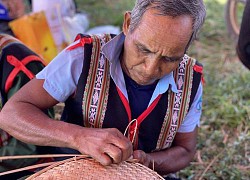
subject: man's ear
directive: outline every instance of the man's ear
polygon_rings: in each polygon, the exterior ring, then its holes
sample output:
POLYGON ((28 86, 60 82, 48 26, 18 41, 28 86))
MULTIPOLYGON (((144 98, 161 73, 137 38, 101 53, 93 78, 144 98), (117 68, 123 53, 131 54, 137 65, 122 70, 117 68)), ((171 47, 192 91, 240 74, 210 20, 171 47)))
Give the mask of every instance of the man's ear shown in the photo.
POLYGON ((124 15, 123 28, 123 32, 126 36, 129 31, 129 28, 131 20, 131 12, 130 11, 126 11, 124 15))

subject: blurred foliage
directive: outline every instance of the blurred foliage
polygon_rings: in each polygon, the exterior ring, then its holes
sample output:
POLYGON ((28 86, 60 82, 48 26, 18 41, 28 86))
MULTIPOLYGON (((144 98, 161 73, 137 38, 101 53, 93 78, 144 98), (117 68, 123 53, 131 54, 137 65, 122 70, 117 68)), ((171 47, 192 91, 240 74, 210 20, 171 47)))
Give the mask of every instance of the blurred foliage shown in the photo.
MULTIPOLYGON (((206 83, 204 87, 203 108, 203 113, 198 140, 197 151, 194 160, 189 167, 179 172, 179 176, 185 179, 208 179, 215 180, 220 179, 224 180, 237 179, 250 179, 250 135, 249 131, 250 123, 250 72, 241 64, 236 55, 234 42, 229 37, 226 30, 224 11, 226 0, 204 0, 207 8, 207 18, 198 38, 190 48, 188 53, 200 61, 204 66, 204 75, 206 83)), ((89 15, 91 26, 110 24, 122 27, 123 13, 127 10, 131 10, 134 4, 133 0, 106 0, 102 1, 88 0, 77 0, 79 10, 86 11, 89 15)))
POLYGON ((109 24, 117 26, 122 27, 123 18, 123 14, 127 11, 131 11, 134 4, 136 2, 132 0, 104 0, 100 1, 92 0, 76 0, 77 5, 79 10, 84 11, 89 15, 90 23, 90 27, 93 27, 99 25, 105 25, 109 24))

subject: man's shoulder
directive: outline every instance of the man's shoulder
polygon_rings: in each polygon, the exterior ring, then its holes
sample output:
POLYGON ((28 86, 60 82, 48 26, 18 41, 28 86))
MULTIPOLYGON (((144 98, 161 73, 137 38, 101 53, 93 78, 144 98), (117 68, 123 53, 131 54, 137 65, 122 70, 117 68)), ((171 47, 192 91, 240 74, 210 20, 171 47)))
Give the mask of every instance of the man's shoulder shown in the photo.
POLYGON ((201 63, 196 59, 190 56, 186 55, 183 57, 186 58, 188 62, 191 62, 186 64, 188 64, 194 67, 193 68, 193 69, 195 72, 203 74, 203 67, 202 63, 201 63))

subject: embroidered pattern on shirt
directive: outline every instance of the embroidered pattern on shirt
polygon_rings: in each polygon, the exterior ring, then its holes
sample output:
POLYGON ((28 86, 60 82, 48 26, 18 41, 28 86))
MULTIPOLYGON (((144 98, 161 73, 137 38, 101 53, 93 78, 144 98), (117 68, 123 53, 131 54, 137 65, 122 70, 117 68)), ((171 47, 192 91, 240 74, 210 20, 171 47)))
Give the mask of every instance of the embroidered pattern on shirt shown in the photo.
POLYGON ((177 131, 180 125, 187 113, 188 112, 191 94, 193 78, 193 67, 195 64, 196 60, 189 57, 189 56, 185 55, 177 70, 174 71, 174 77, 177 84, 178 93, 175 93, 169 90, 168 97, 168 106, 167 110, 161 130, 157 144, 156 150, 164 149, 170 147, 173 141, 177 131))
POLYGON ((105 43, 111 39, 110 35, 94 36, 92 36, 93 42, 92 52, 89 73, 87 78, 87 82, 85 88, 83 96, 82 106, 84 123, 85 127, 93 127, 98 128, 102 127, 103 122, 107 106, 108 97, 110 81, 109 64, 103 53, 102 54, 101 49, 105 43))

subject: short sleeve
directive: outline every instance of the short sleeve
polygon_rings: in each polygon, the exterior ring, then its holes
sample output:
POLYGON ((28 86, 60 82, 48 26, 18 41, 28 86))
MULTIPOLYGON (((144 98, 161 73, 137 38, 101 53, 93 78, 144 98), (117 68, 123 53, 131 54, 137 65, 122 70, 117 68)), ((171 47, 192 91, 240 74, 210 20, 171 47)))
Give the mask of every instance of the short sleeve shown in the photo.
POLYGON ((43 79, 45 80, 43 86, 44 89, 55 99, 60 102, 63 102, 70 96, 75 92, 76 88, 82 69, 84 58, 84 48, 82 47, 78 47, 72 50, 64 50, 58 55, 39 73, 36 76, 37 79, 43 79))
POLYGON ((200 120, 202 112, 202 84, 200 83, 195 97, 193 102, 188 113, 187 114, 185 118, 180 126, 180 129, 179 127, 178 132, 186 133, 187 132, 192 132, 195 128, 196 126, 200 126, 200 120))

